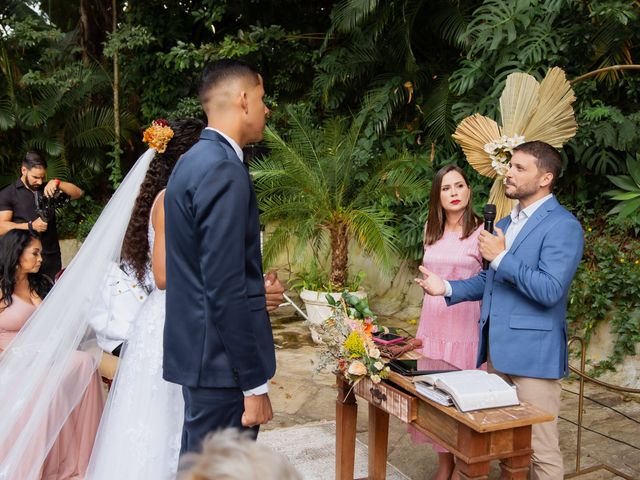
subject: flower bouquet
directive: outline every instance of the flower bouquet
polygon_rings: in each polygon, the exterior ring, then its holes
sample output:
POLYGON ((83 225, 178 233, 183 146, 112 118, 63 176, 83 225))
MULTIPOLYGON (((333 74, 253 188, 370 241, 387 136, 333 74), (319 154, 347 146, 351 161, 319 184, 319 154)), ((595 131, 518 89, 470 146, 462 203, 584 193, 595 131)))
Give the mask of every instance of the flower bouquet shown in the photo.
POLYGON ((389 367, 381 360, 381 352, 373 340, 373 334, 382 331, 389 332, 386 328, 379 325, 375 316, 369 307, 367 299, 361 299, 345 291, 337 301, 330 294, 326 297, 334 312, 320 327, 320 333, 324 346, 320 359, 318 370, 333 367, 350 382, 354 385, 364 378, 368 376, 375 385, 389 376, 389 367))

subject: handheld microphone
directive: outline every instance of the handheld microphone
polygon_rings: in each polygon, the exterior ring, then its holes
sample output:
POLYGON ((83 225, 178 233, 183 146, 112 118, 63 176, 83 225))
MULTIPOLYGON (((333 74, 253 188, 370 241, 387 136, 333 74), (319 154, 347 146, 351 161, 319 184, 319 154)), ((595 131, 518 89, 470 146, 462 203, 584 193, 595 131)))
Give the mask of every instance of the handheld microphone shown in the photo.
MULTIPOLYGON (((496 204, 486 204, 483 210, 484 224, 484 229, 488 232, 493 234, 494 230, 494 223, 496 216, 496 204)), ((483 270, 488 270, 490 262, 483 258, 483 270)))

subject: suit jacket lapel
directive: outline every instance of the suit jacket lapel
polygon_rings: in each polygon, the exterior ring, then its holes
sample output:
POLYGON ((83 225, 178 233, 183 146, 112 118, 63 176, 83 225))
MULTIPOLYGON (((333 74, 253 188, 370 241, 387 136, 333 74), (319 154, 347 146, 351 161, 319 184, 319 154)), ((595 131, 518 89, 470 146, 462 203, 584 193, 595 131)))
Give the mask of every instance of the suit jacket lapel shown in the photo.
POLYGON ((498 221, 496 225, 498 227, 506 234, 507 230, 511 224, 512 222, 511 217, 512 216, 508 215, 507 216, 498 221))
POLYGON ((229 148, 233 153, 236 158, 243 163, 237 155, 234 149, 230 143, 221 135, 217 132, 213 130, 205 128, 201 134, 200 139, 216 141, 220 142, 229 147, 229 148))
POLYGON ((524 240, 542 221, 554 208, 560 204, 558 202, 554 196, 541 205, 534 213, 532 217, 528 219, 525 225, 515 239, 509 251, 512 253, 515 252, 520 245, 524 240))

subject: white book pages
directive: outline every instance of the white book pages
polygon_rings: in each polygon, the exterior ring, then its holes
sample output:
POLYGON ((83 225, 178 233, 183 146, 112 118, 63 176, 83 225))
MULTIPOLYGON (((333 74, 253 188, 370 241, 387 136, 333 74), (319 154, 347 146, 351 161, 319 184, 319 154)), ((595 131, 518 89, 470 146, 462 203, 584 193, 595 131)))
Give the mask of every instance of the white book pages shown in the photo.
POLYGON ((481 370, 464 370, 460 371, 433 374, 416 377, 416 388, 422 382, 448 394, 457 408, 464 412, 482 409, 515 405, 519 404, 516 389, 496 374, 490 374, 481 370))
POLYGON ((416 382, 415 387, 417 392, 422 395, 440 404, 446 406, 450 406, 454 404, 450 396, 444 392, 431 386, 421 382, 416 382))

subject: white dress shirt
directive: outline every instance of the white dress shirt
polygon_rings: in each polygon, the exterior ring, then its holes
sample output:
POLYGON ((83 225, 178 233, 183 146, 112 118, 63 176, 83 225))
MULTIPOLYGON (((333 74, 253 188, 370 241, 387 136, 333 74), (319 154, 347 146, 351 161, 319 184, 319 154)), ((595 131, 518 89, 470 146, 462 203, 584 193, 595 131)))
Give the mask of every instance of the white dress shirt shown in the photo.
MULTIPOLYGON (((205 128, 216 132, 222 136, 231 146, 234 150, 241 162, 243 162, 243 152, 237 142, 227 135, 221 131, 217 129, 210 127, 205 128)), ((268 393, 268 382, 250 390, 243 391, 243 395, 246 397, 254 395, 259 395, 268 393)))
POLYGON ((520 209, 520 203, 515 205, 510 214, 511 222, 505 234, 505 250, 498 255, 490 264, 490 265, 496 272, 503 258, 509 250, 520 231, 523 229, 528 220, 543 203, 553 197, 551 193, 540 199, 523 209, 520 209))
MULTIPOLYGON (((505 234, 505 249, 489 264, 496 272, 502 260, 513 244, 517 236, 524 227, 528 220, 543 203, 553 197, 551 193, 521 210, 519 203, 515 205, 510 214, 511 222, 505 234)), ((452 295, 452 289, 450 283, 444 280, 445 290, 444 296, 449 297, 452 295)))
POLYGON ((216 132, 222 136, 231 146, 234 150, 241 162, 243 162, 243 152, 241 148, 234 139, 233 139, 221 131, 212 127, 206 127, 205 129, 211 130, 216 132))

